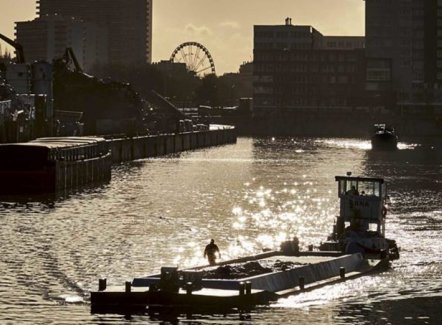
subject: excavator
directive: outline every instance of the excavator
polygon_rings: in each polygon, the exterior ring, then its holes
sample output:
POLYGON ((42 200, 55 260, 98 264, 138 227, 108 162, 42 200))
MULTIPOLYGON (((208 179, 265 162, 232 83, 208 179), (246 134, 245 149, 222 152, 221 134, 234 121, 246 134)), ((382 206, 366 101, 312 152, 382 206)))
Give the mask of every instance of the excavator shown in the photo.
MULTIPOLYGON (((98 130, 96 129, 97 121, 102 120, 126 121, 129 125, 125 129, 130 128, 124 132, 131 133, 136 129, 143 128, 139 122, 153 119, 164 124, 159 131, 164 132, 175 131, 178 121, 185 119, 185 116, 163 97, 153 91, 149 95, 145 100, 128 84, 109 80, 98 79, 85 73, 79 63, 72 48, 67 48, 62 56, 53 60, 53 79, 54 109, 59 110, 83 112, 86 134, 95 134, 98 130), (146 112, 150 112, 149 107, 154 108, 154 116, 146 116, 146 112)), ((25 57, 22 45, 1 34, 0 38, 16 50, 16 63, 25 63, 25 57)))

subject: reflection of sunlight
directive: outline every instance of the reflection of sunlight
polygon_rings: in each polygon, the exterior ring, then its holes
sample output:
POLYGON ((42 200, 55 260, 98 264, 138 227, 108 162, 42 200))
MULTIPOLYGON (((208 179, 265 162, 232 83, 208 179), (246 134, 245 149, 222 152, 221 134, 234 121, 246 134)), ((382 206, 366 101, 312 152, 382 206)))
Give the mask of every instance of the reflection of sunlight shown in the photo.
POLYGON ((257 239, 256 237, 257 242, 261 244, 263 247, 268 248, 273 248, 274 246, 274 241, 273 237, 267 234, 261 234, 263 235, 258 235, 257 239))
POLYGON ((78 303, 82 303, 84 302, 84 298, 80 296, 76 295, 60 295, 59 298, 64 299, 65 302, 68 303, 74 303, 72 304, 78 303))
POLYGON ((346 148, 353 149, 370 150, 371 148, 371 141, 369 140, 353 139, 329 139, 321 140, 323 139, 319 140, 316 140, 315 142, 327 145, 327 146, 332 147, 346 148))
POLYGON ((272 307, 285 308, 301 308, 301 309, 315 306, 319 306, 331 303, 338 300, 349 302, 357 303, 360 298, 366 303, 370 302, 369 293, 371 287, 376 287, 381 278, 366 276, 365 277, 336 284, 330 285, 307 292, 302 293, 278 300, 272 307))
POLYGON ((409 144, 401 142, 399 142, 397 146, 399 150, 404 150, 408 149, 409 150, 414 149, 420 146, 421 145, 415 144, 409 144))
MULTIPOLYGON (((250 188, 245 196, 247 207, 234 207, 232 213, 235 218, 232 223, 234 230, 241 230, 247 229, 256 232, 254 240, 259 247, 266 248, 277 248, 281 242, 296 235, 300 240, 302 248, 310 244, 318 245, 320 241, 325 239, 330 230, 334 218, 336 205, 328 196, 332 195, 332 190, 322 191, 326 196, 321 196, 318 185, 311 181, 300 182, 282 182, 283 188, 275 190, 261 186, 254 190, 250 188), (301 185, 303 187, 292 188, 289 184, 296 186, 301 185)), ((307 179, 307 174, 301 176, 307 179)))
MULTIPOLYGON (((222 248, 222 260, 260 253, 264 249, 278 249, 282 242, 295 236, 299 238, 301 247, 305 249, 310 244, 317 245, 329 235, 336 211, 336 201, 329 199, 333 191, 322 189, 316 182, 310 181, 308 174, 299 175, 298 181, 291 181, 275 178, 280 183, 280 187, 258 186, 254 187, 253 182, 244 187, 245 191, 242 202, 238 202, 232 207, 230 215, 230 226, 233 231, 229 244, 222 248)), ((173 262, 184 266, 207 264, 207 261, 203 258, 200 244, 191 241, 184 250, 177 250, 173 262)))
POLYGON ((242 213, 242 208, 238 207, 236 207, 232 209, 232 213, 235 215, 241 215, 242 213))
MULTIPOLYGON (((323 144, 330 147, 347 148, 352 149, 371 150, 372 148, 371 144, 371 140, 351 139, 328 139, 322 140, 316 140, 315 142, 323 144)), ((399 142, 397 146, 399 150, 409 150, 414 149, 420 146, 419 144, 410 144, 399 142)))

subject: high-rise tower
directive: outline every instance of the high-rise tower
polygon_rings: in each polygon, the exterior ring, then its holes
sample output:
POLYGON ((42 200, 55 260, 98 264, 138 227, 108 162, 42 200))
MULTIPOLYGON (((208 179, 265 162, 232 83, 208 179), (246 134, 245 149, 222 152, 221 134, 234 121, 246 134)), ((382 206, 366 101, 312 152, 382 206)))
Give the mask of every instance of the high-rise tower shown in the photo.
POLYGON ((43 0, 37 0, 37 13, 42 17, 48 15, 60 15, 66 17, 74 17, 107 29, 108 39, 108 58, 111 63, 135 64, 150 63, 152 58, 152 10, 153 0, 43 0))
POLYGON ((366 50, 368 63, 367 80, 374 88, 380 88, 389 83, 396 93, 399 102, 428 101, 439 92, 442 87, 442 0, 391 0, 387 1, 371 0, 365 0, 366 12, 366 50))

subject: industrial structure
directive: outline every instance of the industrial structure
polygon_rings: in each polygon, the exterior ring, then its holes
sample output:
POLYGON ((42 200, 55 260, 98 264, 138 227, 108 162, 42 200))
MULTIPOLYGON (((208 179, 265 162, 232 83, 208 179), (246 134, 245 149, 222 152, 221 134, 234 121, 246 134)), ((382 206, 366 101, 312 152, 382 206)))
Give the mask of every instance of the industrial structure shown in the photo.
POLYGON ((7 142, 12 142, 27 141, 36 137, 46 135, 51 135, 52 129, 53 116, 52 69, 51 65, 45 62, 35 62, 30 65, 25 63, 25 58, 22 45, 1 34, 0 39, 15 48, 16 53, 15 62, 5 62, 0 65, 0 143, 7 142))

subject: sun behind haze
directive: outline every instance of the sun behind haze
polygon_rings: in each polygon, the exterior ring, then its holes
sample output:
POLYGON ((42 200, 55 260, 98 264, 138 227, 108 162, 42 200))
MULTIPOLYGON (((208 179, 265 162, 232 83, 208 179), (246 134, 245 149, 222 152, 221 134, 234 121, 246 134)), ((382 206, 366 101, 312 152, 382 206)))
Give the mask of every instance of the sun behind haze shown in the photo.
MULTIPOLYGON (((267 25, 283 24, 286 17, 292 17, 292 24, 311 25, 325 35, 364 35, 364 0, 208 0, 154 0, 153 9, 153 61, 168 59, 175 48, 181 43, 187 41, 198 41, 208 48, 214 59, 218 74, 238 71, 239 65, 245 61, 251 61, 253 57, 253 25, 260 24, 267 25)), ((0 33, 14 39, 14 22, 30 20, 36 17, 35 0, 0 0, 0 33)), ((1 48, 5 49, 5 43, 1 42, 1 48)))

